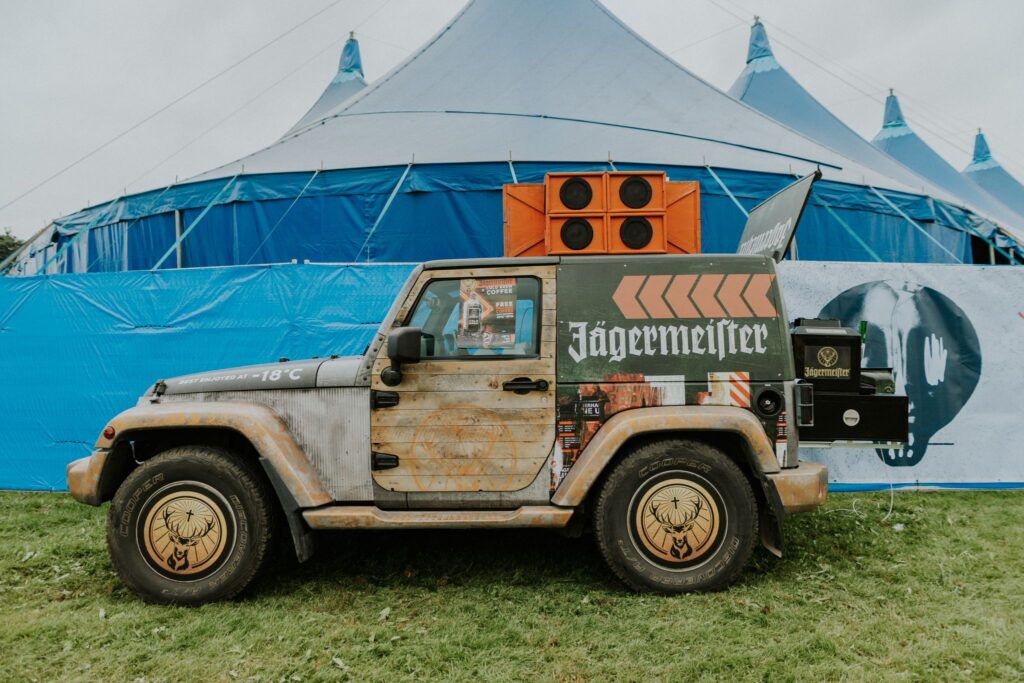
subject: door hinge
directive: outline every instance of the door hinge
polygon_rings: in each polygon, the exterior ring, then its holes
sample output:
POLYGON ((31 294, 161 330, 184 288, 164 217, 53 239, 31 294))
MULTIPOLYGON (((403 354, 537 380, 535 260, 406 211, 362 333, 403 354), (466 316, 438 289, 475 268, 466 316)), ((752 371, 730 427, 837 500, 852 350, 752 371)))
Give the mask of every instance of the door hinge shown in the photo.
POLYGON ((372 451, 371 454, 371 470, 376 471, 397 468, 400 462, 397 455, 372 451))
POLYGON ((399 392, 371 390, 371 408, 373 409, 394 407, 398 405, 400 399, 399 392))

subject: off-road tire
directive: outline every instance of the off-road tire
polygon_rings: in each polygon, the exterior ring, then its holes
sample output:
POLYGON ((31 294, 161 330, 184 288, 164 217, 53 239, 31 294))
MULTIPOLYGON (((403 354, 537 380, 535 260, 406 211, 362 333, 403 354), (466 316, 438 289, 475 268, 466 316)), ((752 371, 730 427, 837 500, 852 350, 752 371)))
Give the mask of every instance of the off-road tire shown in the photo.
POLYGON ((224 449, 201 445, 172 448, 142 463, 127 477, 114 496, 108 515, 107 540, 111 560, 120 578, 147 602, 160 603, 197 604, 236 597, 251 583, 266 563, 275 529, 274 500, 269 485, 253 464, 224 449))
POLYGON ((739 467, 720 450, 703 442, 672 439, 648 443, 627 454, 617 463, 600 488, 595 505, 594 532, 599 550, 613 572, 633 590, 671 593, 714 591, 724 589, 737 579, 749 559, 758 536, 757 504, 748 481, 739 467), (679 531, 692 522, 688 531, 679 531))

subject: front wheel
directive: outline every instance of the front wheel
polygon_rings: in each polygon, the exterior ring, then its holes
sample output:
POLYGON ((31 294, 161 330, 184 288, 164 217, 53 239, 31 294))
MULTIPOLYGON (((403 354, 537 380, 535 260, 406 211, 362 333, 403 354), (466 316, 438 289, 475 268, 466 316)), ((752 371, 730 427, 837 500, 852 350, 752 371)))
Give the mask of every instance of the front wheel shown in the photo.
POLYGON ((721 590, 736 580, 751 555, 757 536, 758 521, 756 503, 749 483, 737 465, 718 449, 702 442, 678 440, 664 440, 648 444, 627 455, 612 471, 601 488, 597 499, 594 529, 600 551, 615 574, 633 589, 672 593, 721 590))
POLYGON ((113 498, 108 517, 107 540, 112 563, 120 578, 147 602, 197 604, 234 597, 248 586, 265 563, 271 542, 274 508, 267 484, 250 463, 225 450, 204 446, 188 446, 170 449, 141 464, 126 479, 113 498))

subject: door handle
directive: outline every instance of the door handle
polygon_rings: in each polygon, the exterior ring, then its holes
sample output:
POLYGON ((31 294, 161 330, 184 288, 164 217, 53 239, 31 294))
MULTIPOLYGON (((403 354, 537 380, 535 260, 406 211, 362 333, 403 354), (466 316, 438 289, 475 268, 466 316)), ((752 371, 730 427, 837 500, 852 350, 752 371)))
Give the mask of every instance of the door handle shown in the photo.
POLYGON ((543 379, 537 380, 533 380, 527 377, 518 377, 503 383, 502 388, 505 391, 511 391, 517 394, 525 394, 531 391, 547 391, 549 387, 548 381, 543 379))

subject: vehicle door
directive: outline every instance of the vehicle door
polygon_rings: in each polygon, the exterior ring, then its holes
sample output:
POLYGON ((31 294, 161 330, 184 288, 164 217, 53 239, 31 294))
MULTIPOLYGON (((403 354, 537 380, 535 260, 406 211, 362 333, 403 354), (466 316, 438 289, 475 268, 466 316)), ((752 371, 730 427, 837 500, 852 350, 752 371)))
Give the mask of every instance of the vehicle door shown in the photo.
POLYGON ((374 469, 375 483, 389 490, 403 492, 434 492, 517 491, 531 484, 544 467, 555 441, 555 266, 543 266, 430 270, 422 272, 393 324, 421 329, 421 361, 401 365, 402 378, 398 386, 385 386, 379 373, 390 365, 386 343, 376 359, 371 387, 377 392, 395 392, 382 402, 398 404, 371 409, 372 451, 398 458, 375 457, 375 463, 387 462, 389 469, 374 469))

